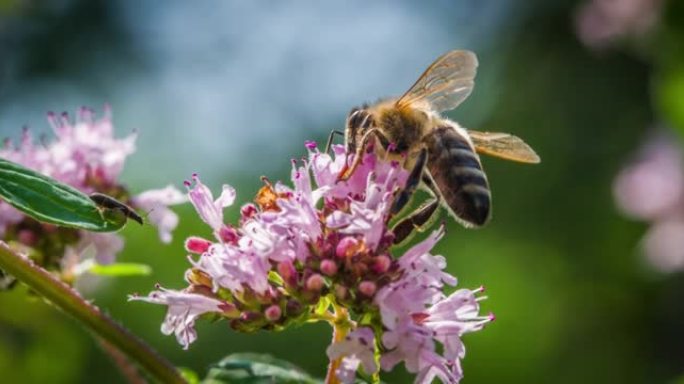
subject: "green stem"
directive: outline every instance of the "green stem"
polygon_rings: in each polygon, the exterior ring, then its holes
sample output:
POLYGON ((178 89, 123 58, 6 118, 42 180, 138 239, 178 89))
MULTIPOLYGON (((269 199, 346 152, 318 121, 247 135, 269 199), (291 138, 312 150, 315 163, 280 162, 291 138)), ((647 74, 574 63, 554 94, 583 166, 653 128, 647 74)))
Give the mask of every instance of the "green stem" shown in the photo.
POLYGON ((100 338, 118 349, 144 369, 159 382, 179 384, 187 384, 179 372, 171 363, 158 354, 147 344, 103 313, 95 306, 87 302, 73 289, 57 279, 48 272, 36 265, 32 261, 17 254, 4 242, 0 242, 0 268, 24 283, 41 296, 63 311, 75 318, 100 338))
MULTIPOLYGON (((332 305, 334 309, 334 319, 331 323, 333 330, 333 338, 332 343, 340 342, 344 340, 350 329, 351 321, 349 313, 345 308, 338 306, 333 301, 332 305)), ((340 380, 337 378, 336 373, 341 364, 343 357, 330 361, 329 363, 325 380, 325 384, 341 384, 340 380)))

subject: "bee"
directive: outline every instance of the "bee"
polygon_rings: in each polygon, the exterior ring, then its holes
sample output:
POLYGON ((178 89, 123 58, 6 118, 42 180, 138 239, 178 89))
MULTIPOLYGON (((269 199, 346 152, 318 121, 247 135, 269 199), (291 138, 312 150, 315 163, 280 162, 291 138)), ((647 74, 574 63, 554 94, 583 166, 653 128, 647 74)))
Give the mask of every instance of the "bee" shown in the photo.
POLYGON ((88 196, 101 209, 117 211, 123 214, 127 218, 131 219, 137 222, 141 225, 143 225, 143 219, 134 209, 119 201, 110 196, 100 193, 93 193, 88 196))
POLYGON ((352 109, 346 120, 344 135, 347 153, 356 153, 352 161, 345 166, 339 176, 340 180, 346 180, 360 163, 363 152, 367 150, 373 138, 373 149, 379 156, 398 161, 410 172, 405 188, 398 192, 390 212, 395 215, 408 203, 417 187, 423 185, 435 197, 424 204, 395 226, 395 235, 400 241, 415 228, 419 228, 429 221, 441 202, 450 214, 465 227, 480 227, 487 223, 491 215, 491 194, 488 181, 478 154, 485 154, 523 163, 540 163, 540 157, 521 138, 505 133, 480 132, 466 129, 455 122, 441 116, 440 113, 454 109, 468 97, 473 89, 478 61, 473 51, 455 50, 446 53, 433 62, 403 96, 384 100, 372 105, 366 105, 352 109))

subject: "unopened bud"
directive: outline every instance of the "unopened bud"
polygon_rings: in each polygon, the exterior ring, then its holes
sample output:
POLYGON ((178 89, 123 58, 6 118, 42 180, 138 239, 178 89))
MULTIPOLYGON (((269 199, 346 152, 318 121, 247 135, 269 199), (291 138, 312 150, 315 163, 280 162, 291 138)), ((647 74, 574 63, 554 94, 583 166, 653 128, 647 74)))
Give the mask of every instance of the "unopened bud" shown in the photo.
POLYGON ((374 272, 378 274, 382 274, 388 271, 391 265, 392 260, 389 256, 385 255, 380 255, 374 258, 372 268, 374 272))
POLYGON ((325 281, 323 277, 319 274, 313 274, 307 279, 306 284, 306 289, 310 291, 315 291, 317 292, 322 290, 325 284, 325 281))
POLYGON ((347 236, 340 240, 336 248, 336 256, 340 258, 347 258, 352 256, 358 251, 359 245, 359 241, 353 237, 347 236))
POLYGON ((373 282, 369 281, 364 281, 359 284, 358 288, 360 293, 368 297, 372 297, 375 293, 377 289, 377 285, 373 282))
POLYGON ((193 236, 186 239, 185 244, 185 249, 189 252, 197 254, 202 254, 207 252, 212 243, 205 239, 198 237, 193 236))
POLYGON ((346 299, 348 295, 348 288, 342 285, 337 285, 334 287, 334 291, 335 297, 339 300, 344 300, 346 299))
POLYGON ((265 310, 264 314, 267 320, 271 322, 274 322, 280 319, 282 312, 279 306, 277 305, 271 305, 265 310))
POLYGON ((337 264, 333 261, 329 259, 326 259, 321 262, 320 267, 321 272, 327 276, 332 276, 336 274, 338 270, 337 264))
POLYGON ((291 285, 295 285, 297 278, 297 272, 291 260, 286 260, 278 263, 277 268, 279 274, 285 282, 291 285))
POLYGON ((247 323, 257 321, 263 318, 261 313, 250 311, 244 311, 240 316, 240 320, 243 322, 247 323))
POLYGON ((243 222, 250 219, 255 216, 258 211, 255 205, 253 204, 246 204, 244 205, 243 205, 240 212, 241 212, 241 219, 243 222))
POLYGON ((36 235, 33 231, 29 230, 20 230, 17 235, 18 240, 23 244, 28 246, 32 246, 36 244, 38 240, 37 236, 36 235))
POLYGON ((287 303, 285 308, 287 317, 295 317, 302 313, 302 312, 304 308, 302 304, 298 301, 294 299, 290 299, 287 303))
POLYGON ((237 232, 233 227, 224 225, 219 230, 218 234, 221 239, 224 243, 236 244, 239 238, 239 236, 237 232))

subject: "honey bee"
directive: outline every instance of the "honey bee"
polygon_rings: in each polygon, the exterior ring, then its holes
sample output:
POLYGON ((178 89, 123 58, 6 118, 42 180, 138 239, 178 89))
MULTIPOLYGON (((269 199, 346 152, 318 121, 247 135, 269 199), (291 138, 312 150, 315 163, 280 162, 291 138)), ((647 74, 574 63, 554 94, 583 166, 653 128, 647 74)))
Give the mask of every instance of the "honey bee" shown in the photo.
POLYGON ((430 65, 409 90, 402 97, 386 99, 375 104, 352 109, 347 118, 344 134, 347 153, 355 153, 352 162, 345 167, 339 176, 341 180, 348 178, 361 161, 363 152, 369 148, 370 140, 374 138, 373 147, 377 154, 400 162, 410 172, 405 188, 397 193, 392 208, 392 214, 397 214, 408 202, 418 186, 423 184, 435 197, 424 204, 395 226, 395 234, 400 240, 415 228, 419 228, 429 221, 441 202, 452 216, 465 227, 479 227, 487 223, 491 215, 491 194, 488 181, 478 154, 485 154, 523 163, 540 163, 540 157, 521 138, 505 133, 480 132, 466 129, 455 122, 440 116, 441 112, 454 109, 468 97, 473 89, 478 61, 473 51, 455 50, 443 55, 430 65))

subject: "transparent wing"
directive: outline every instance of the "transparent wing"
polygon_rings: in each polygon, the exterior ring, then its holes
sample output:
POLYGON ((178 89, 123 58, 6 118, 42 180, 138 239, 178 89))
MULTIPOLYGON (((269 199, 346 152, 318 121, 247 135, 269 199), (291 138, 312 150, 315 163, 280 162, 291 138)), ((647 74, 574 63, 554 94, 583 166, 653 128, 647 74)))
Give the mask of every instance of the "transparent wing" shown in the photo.
POLYGON ((399 107, 405 107, 411 104, 423 101, 428 102, 435 111, 440 112, 453 109, 466 99, 473 89, 478 62, 474 52, 459 50, 454 50, 443 55, 430 65, 415 83, 395 104, 399 107))
POLYGON ((539 163, 541 160, 534 150, 521 139, 513 135, 505 133, 483 132, 469 130, 468 132, 475 148, 478 153, 489 155, 509 160, 526 163, 539 163))

